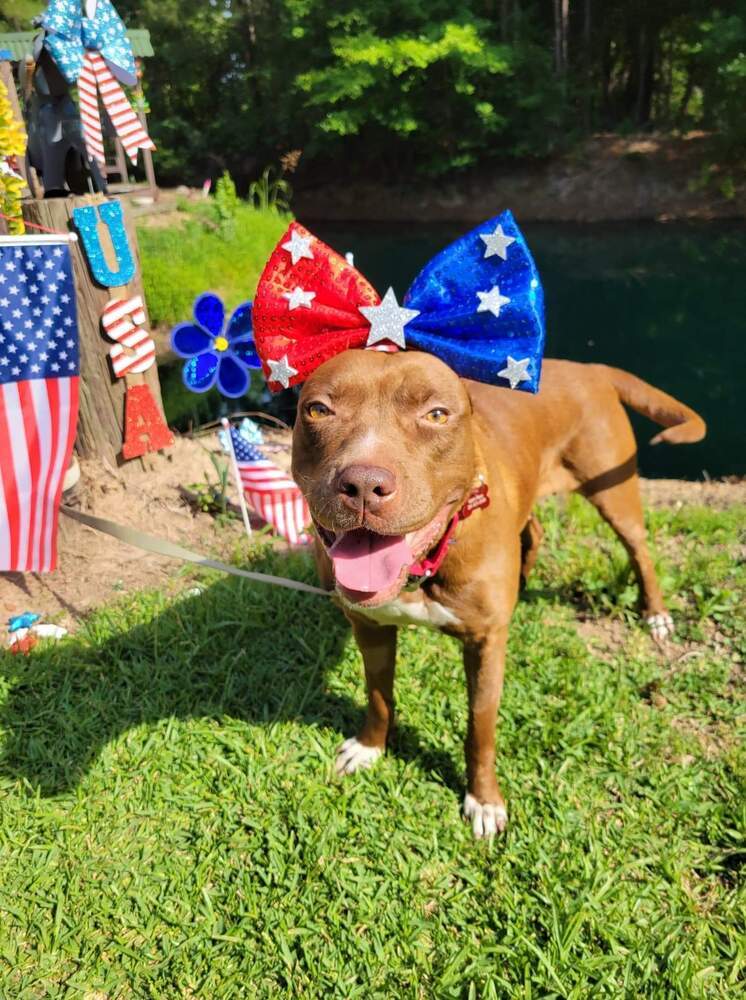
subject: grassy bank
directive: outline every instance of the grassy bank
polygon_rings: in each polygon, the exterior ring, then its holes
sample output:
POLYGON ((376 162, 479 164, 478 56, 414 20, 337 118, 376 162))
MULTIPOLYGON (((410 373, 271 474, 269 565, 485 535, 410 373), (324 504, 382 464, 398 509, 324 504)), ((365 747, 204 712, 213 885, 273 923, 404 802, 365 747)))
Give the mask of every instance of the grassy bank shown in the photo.
MULTIPOLYGON (((94 615, 76 636, 24 659, 0 652, 0 997, 337 997, 684 998, 741 996, 745 944, 738 867, 743 845, 744 763, 737 737, 744 650, 743 568, 736 561, 745 511, 688 508, 650 513, 661 577, 679 625, 679 637, 664 658, 631 617, 633 593, 623 550, 591 510, 575 499, 567 509, 551 505, 543 518, 548 537, 531 586, 515 615, 499 738, 499 771, 511 814, 509 833, 491 847, 473 841, 457 810, 463 787, 464 690, 457 643, 421 630, 401 629, 398 693, 400 728, 395 747, 374 770, 340 782, 329 776, 336 746, 361 720, 361 662, 339 612, 318 598, 206 576, 203 596, 175 601, 157 593, 134 595, 94 615)), ((286 566, 265 552, 255 563, 311 578, 304 556, 286 566)))
POLYGON ((274 211, 260 211, 244 203, 237 204, 227 224, 217 213, 214 200, 206 203, 190 203, 185 200, 181 206, 182 212, 175 224, 164 226, 140 225, 137 232, 140 251, 144 288, 151 320, 154 326, 170 327, 191 318, 193 300, 202 292, 210 290, 220 294, 229 309, 253 297, 259 276, 274 246, 289 222, 289 218, 274 211))

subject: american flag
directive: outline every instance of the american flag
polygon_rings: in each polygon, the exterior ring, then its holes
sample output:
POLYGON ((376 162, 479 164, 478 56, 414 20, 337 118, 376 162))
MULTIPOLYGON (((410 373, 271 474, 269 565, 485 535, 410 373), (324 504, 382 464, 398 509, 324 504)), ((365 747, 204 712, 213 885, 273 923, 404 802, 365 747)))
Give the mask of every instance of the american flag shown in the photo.
POLYGON ((6 238, 0 245, 0 571, 51 571, 56 567, 58 511, 64 476, 70 460, 75 435, 78 407, 79 357, 75 296, 68 244, 42 237, 6 238))
POLYGON ((265 457, 257 447, 250 443, 235 429, 231 427, 231 439, 244 492, 249 505, 280 534, 294 544, 308 540, 304 530, 311 520, 307 504, 299 488, 286 472, 265 457))

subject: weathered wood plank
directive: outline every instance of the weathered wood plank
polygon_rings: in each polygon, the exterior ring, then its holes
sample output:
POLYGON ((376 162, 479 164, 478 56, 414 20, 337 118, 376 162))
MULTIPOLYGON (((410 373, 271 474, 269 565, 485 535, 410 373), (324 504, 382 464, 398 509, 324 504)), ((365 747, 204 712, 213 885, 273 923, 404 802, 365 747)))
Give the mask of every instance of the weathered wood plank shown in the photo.
MULTIPOLYGON (((120 461, 124 430, 125 379, 114 378, 108 356, 111 343, 103 334, 100 321, 102 311, 111 298, 144 296, 140 267, 139 251, 133 221, 126 202, 122 201, 126 230, 137 268, 135 277, 129 285, 109 290, 93 283, 81 242, 71 244, 73 268, 77 297, 81 360, 80 409, 75 450, 81 457, 104 459, 115 467, 120 461)), ((58 232, 72 231, 72 212, 75 207, 103 202, 107 200, 101 195, 24 202, 24 216, 26 220, 58 232)), ((155 364, 141 377, 149 386, 158 406, 163 409, 157 368, 155 364)), ((101 237, 105 255, 111 267, 117 267, 107 227, 101 226, 101 237)))

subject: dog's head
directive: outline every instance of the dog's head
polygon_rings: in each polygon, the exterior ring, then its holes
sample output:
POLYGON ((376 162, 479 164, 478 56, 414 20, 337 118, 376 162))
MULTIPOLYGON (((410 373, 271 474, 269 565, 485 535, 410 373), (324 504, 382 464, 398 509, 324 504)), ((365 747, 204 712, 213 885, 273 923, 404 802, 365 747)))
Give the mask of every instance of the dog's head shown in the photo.
POLYGON ((349 350, 324 363, 307 380, 301 393, 293 440, 293 475, 309 504, 319 535, 333 564, 337 587, 348 602, 374 607, 395 597, 406 582, 408 567, 427 552, 441 537, 451 516, 472 485, 475 466, 470 400, 462 380, 445 364, 429 354, 408 351, 391 354, 374 351, 349 350))

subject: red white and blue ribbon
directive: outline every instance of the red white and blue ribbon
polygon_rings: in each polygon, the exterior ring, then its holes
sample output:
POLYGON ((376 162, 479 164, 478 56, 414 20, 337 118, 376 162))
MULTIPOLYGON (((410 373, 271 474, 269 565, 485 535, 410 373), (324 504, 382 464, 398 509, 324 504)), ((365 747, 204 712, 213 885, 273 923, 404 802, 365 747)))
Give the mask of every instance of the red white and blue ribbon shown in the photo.
POLYGON ((137 81, 135 60, 125 26, 110 0, 86 0, 86 17, 82 16, 80 0, 51 0, 41 20, 45 32, 44 45, 68 82, 78 87, 81 118, 86 146, 89 156, 101 164, 105 163, 99 104, 99 95, 129 158, 136 163, 138 149, 154 150, 155 146, 119 84, 134 85, 137 81))
POLYGON ((102 100, 114 128, 128 156, 133 163, 137 162, 138 150, 155 150, 155 145, 130 104, 122 88, 99 53, 86 51, 78 82, 78 89, 81 119, 88 156, 105 165, 105 156, 98 98, 102 100))

